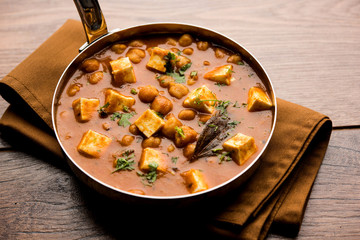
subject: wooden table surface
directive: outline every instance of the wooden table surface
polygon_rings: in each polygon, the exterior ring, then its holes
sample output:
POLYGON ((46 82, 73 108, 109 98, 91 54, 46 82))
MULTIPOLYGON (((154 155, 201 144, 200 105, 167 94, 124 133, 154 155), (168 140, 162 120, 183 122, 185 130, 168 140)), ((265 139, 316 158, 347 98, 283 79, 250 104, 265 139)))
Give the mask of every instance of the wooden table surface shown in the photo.
MULTIPOLYGON (((326 155, 313 188, 298 239, 360 239, 360 66, 360 0, 311 0, 291 1, 287 0, 199 1, 184 1, 108 0, 100 1, 109 29, 126 27, 150 22, 163 21, 182 22, 205 26, 223 33, 241 43, 260 60, 272 79, 278 97, 297 103, 328 115, 333 121, 334 129, 326 155)), ((118 234, 103 222, 104 215, 97 210, 95 198, 102 203, 107 201, 91 192, 74 176, 65 163, 52 160, 37 149, 26 151, 10 144, 0 137, 0 239, 52 239, 63 238, 67 239, 88 238, 100 239, 117 238, 118 234)), ((50 1, 40 0, 0 0, 0 78, 2 78, 32 52, 69 18, 79 19, 76 9, 72 1, 54 0, 50 1)), ((9 104, 0 98, 0 116, 9 104)), ((282 239, 282 237, 271 234, 267 239, 282 239)))

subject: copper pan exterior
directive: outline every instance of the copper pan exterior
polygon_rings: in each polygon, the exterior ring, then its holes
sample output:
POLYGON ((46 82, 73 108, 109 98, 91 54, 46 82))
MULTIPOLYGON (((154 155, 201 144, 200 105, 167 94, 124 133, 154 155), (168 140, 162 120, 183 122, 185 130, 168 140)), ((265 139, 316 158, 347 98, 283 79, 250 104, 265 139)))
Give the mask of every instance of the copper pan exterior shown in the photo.
POLYGON ((220 197, 244 183, 254 172, 260 163, 266 149, 273 134, 275 126, 277 114, 277 105, 276 98, 273 86, 268 75, 263 67, 251 53, 237 42, 215 31, 203 27, 181 23, 150 23, 148 24, 135 26, 124 29, 117 29, 107 33, 89 44, 86 44, 81 51, 66 68, 58 82, 53 98, 52 107, 52 118, 53 126, 58 141, 62 148, 71 168, 78 178, 96 191, 109 197, 130 203, 139 204, 152 204, 162 206, 187 206, 190 204, 214 197, 220 197), (115 42, 157 34, 163 34, 166 33, 188 33, 196 37, 209 40, 241 54, 243 58, 254 70, 265 85, 274 104, 273 113, 273 119, 271 132, 263 150, 246 168, 234 177, 227 181, 217 186, 202 192, 192 194, 172 196, 154 196, 138 195, 112 187, 91 176, 80 167, 70 156, 64 148, 59 138, 57 131, 56 120, 57 102, 67 82, 75 71, 79 64, 86 58, 101 50, 115 42))

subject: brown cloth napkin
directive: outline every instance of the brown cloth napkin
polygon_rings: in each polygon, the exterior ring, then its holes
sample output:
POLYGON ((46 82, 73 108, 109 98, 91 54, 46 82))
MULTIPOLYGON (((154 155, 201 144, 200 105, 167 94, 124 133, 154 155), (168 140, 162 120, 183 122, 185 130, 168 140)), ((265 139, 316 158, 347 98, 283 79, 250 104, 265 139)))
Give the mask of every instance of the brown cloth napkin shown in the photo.
MULTIPOLYGON (((328 117, 304 107, 282 100, 278 98, 278 117, 274 134, 266 153, 262 158, 261 164, 253 176, 239 189, 230 193, 226 200, 226 204, 213 214, 207 229, 223 237, 242 239, 264 239, 270 230, 278 234, 289 236, 296 236, 300 228, 309 195, 327 148, 332 128, 332 124, 328 117)), ((69 20, 27 58, 5 77, 0 81, 0 94, 11 104, 0 120, 3 134, 7 135, 7 130, 22 135, 63 159, 62 153, 52 131, 51 114, 51 103, 56 84, 63 71, 71 60, 77 55, 79 47, 86 41, 81 23, 74 20, 69 20)))

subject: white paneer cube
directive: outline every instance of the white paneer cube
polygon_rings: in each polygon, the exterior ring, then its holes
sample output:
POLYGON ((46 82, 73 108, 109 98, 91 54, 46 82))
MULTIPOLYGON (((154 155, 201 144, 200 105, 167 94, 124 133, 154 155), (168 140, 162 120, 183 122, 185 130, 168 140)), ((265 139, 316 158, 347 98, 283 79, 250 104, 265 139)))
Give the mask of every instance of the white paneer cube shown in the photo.
POLYGON ((86 122, 90 120, 94 112, 96 112, 97 109, 99 105, 99 99, 92 99, 84 98, 80 98, 73 101, 72 106, 76 120, 80 122, 86 122))
POLYGON ((203 175, 199 170, 195 169, 191 169, 187 171, 182 173, 181 174, 181 175, 185 181, 186 186, 188 189, 190 193, 194 193, 202 191, 208 189, 208 186, 203 175))
POLYGON ((183 106, 189 108, 193 108, 201 112, 208 113, 212 114, 214 112, 217 102, 213 100, 217 100, 217 98, 215 94, 205 85, 203 85, 203 86, 192 91, 183 102, 183 106))
POLYGON ((233 161, 234 161, 239 165, 241 165, 245 163, 257 150, 257 146, 255 145, 255 141, 253 137, 249 136, 239 133, 238 132, 235 136, 229 139, 223 143, 223 149, 226 151, 231 152, 231 156, 233 161))
POLYGON ((83 136, 77 148, 78 152, 85 155, 85 156, 97 158, 101 156, 101 155, 111 143, 112 139, 102 134, 96 132, 92 130, 88 130, 83 136))
POLYGON ((150 148, 146 148, 142 150, 142 152, 139 163, 139 169, 146 172, 147 171, 151 170, 151 166, 157 166, 157 171, 166 173, 165 172, 167 171, 167 163, 165 159, 163 158, 162 153, 154 149, 150 148))
POLYGON ((116 60, 110 61, 110 63, 112 70, 112 74, 114 78, 114 82, 117 84, 131 83, 135 83, 136 81, 135 73, 132 65, 129 58, 128 57, 124 57, 116 60))
POLYGON ((213 70, 204 74, 204 78, 209 80, 217 82, 223 84, 230 85, 232 79, 232 75, 233 71, 232 72, 233 66, 229 64, 230 65, 225 65, 218 67, 217 67, 213 70))
POLYGON ((254 111, 269 110, 273 106, 272 102, 265 92, 261 88, 257 87, 251 87, 248 93, 247 107, 248 111, 254 111))
POLYGON ((164 57, 168 55, 169 51, 169 50, 164 49, 157 47, 153 47, 155 48, 151 49, 151 55, 149 60, 146 66, 150 68, 164 73, 166 72, 166 68, 165 66, 167 62, 167 59, 164 57))
POLYGON ((146 137, 150 137, 151 136, 165 125, 165 121, 160 117, 152 110, 151 109, 147 109, 134 123, 138 128, 146 137))
POLYGON ((112 113, 118 111, 125 111, 125 113, 127 109, 132 107, 135 103, 135 99, 133 97, 129 96, 122 95, 121 93, 113 89, 107 89, 105 92, 105 102, 106 108, 105 106, 104 111, 108 113, 112 113))

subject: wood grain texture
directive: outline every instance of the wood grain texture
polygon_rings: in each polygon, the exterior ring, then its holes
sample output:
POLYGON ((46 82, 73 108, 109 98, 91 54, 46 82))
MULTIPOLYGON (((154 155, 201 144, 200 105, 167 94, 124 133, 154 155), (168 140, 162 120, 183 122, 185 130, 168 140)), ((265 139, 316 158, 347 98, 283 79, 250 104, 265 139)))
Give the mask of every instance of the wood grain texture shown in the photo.
MULTIPOLYGON (((137 213, 134 219, 126 215, 126 206, 118 206, 119 202, 115 202, 97 194, 86 187, 73 175, 65 163, 59 162, 49 163, 51 156, 36 156, 37 149, 33 149, 28 153, 13 151, 1 151, 0 170, 0 207, 1 211, 0 220, 0 239, 76 239, 80 238, 93 239, 115 239, 120 237, 123 233, 120 228, 136 231, 145 219, 148 213, 137 213)), ((333 132, 328 150, 314 186, 308 205, 301 230, 297 239, 360 239, 360 233, 360 174, 360 130, 338 130, 333 132)), ((268 239, 286 239, 275 235, 270 235, 268 239)), ((175 223, 175 219, 168 220, 175 223)))
MULTIPOLYGON (((358 65, 360 61, 360 2, 356 0, 288 1, 284 0, 266 1, 261 0, 229 1, 169 1, 161 0, 156 2, 139 0, 135 1, 100 1, 109 29, 128 27, 134 25, 158 21, 168 21, 183 22, 205 26, 221 32, 238 41, 251 51, 262 63, 267 70, 275 86, 278 96, 285 99, 308 107, 328 115, 332 118, 335 126, 360 125, 360 109, 353 106, 360 106, 360 98, 355 97, 360 91, 360 69, 358 65)), ((2 0, 0 4, 0 30, 2 34, 0 50, 0 77, 4 76, 27 56, 69 18, 79 19, 75 7, 71 1, 35 1, 19 1, 15 4, 10 0, 2 0)))

